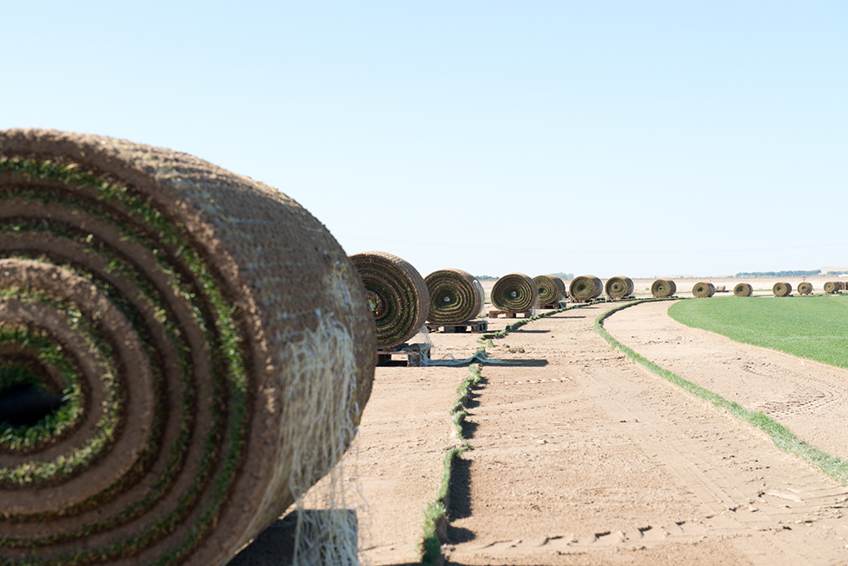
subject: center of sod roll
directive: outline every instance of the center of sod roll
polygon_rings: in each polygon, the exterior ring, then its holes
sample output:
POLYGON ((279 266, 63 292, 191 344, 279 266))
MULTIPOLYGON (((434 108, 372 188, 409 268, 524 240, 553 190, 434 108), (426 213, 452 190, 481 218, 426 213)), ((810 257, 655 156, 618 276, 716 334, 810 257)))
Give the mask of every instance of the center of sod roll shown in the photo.
MULTIPOLYGON (((0 430, 13 428, 25 434, 29 428, 52 416, 56 416, 60 408, 65 402, 62 396, 51 392, 46 388, 38 384, 36 379, 17 383, 0 389, 0 430)), ((0 368, 0 375, 4 374, 7 368, 0 368)))

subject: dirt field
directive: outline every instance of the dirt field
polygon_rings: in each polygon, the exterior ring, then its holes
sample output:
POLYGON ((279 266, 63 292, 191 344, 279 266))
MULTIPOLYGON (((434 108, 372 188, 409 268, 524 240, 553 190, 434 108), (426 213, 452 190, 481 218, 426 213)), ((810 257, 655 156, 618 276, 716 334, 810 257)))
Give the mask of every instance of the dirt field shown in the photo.
MULTIPOLYGON (((489 347, 490 356, 521 361, 521 367, 483 367, 485 382, 476 399, 467 429, 473 449, 456 462, 452 479, 449 542, 443 550, 451 564, 848 564, 848 488, 774 445, 764 433, 639 367, 609 346, 592 328, 595 318, 611 305, 600 304, 535 321, 489 347)), ((371 402, 366 409, 356 449, 345 460, 356 469, 356 486, 365 503, 354 506, 359 517, 362 558, 375 565, 419 562, 424 508, 437 494, 444 452, 452 443, 449 412, 466 368, 425 368, 379 368, 371 402)), ((834 454, 848 456, 848 443, 834 428, 847 417, 848 372, 753 347, 677 324, 664 313, 670 303, 637 306, 611 316, 606 326, 619 340, 724 396, 778 418, 804 439, 834 454)), ((460 359, 476 348, 476 336, 431 334, 437 356, 460 359)))

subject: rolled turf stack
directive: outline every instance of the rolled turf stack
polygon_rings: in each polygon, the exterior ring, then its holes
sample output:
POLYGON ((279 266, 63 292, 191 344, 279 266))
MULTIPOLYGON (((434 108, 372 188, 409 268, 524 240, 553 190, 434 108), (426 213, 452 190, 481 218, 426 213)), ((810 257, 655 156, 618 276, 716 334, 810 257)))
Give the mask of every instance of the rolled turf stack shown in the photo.
POLYGON ((566 291, 564 282, 558 277, 550 275, 539 275, 533 279, 534 284, 537 292, 537 301, 540 306, 557 306, 559 302, 565 299, 566 291))
POLYGON ((651 293, 654 298, 671 298, 677 292, 676 283, 672 280, 659 279, 654 281, 651 287, 651 293))
POLYGON ((753 294, 753 288, 751 284, 745 283, 738 283, 734 288, 733 292, 735 296, 740 297, 751 297, 753 294))
POLYGON ((572 280, 570 285, 569 292, 574 302, 587 302, 598 297, 603 293, 604 289, 603 285, 600 279, 591 275, 579 276, 572 280))
POLYGON ((812 294, 814 290, 812 283, 808 282, 803 282, 798 285, 798 294, 807 296, 812 294))
POLYGON ((612 300, 620 300, 632 296, 634 291, 634 283, 629 277, 621 276, 616 276, 607 280, 605 286, 605 291, 608 297, 612 300))
POLYGON ((533 279, 524 274, 516 273, 512 273, 499 278, 494 285, 491 292, 491 302, 497 308, 502 310, 518 312, 525 312, 530 310, 535 306, 537 299, 537 295, 536 286, 533 279))
POLYGON ((281 192, 188 155, 109 138, 49 131, 0 131, 0 402, 17 410, 0 414, 0 564, 57 564, 126 563, 139 564, 223 564, 286 509, 342 456, 370 394, 374 362, 374 331, 361 283, 341 247, 317 220, 281 192))
POLYGON ((388 349, 401 345, 418 333, 425 323, 430 310, 430 297, 426 283, 418 271, 409 263, 393 254, 382 252, 365 252, 350 257, 359 274, 365 287, 368 302, 376 324, 377 346, 382 349, 388 349))
POLYGON ((792 284, 785 282, 779 282, 774 284, 773 289, 773 293, 775 297, 787 297, 791 295, 792 291, 792 284))
POLYGON ((467 272, 457 269, 443 269, 430 274, 424 279, 429 292, 430 306, 429 315, 427 319, 430 323, 442 325, 458 325, 470 321, 479 315, 484 305, 484 291, 479 281, 467 272))
POLYGON ((830 282, 826 282, 824 285, 824 289, 825 293, 830 294, 835 294, 845 289, 844 283, 837 281, 830 282))
POLYGON ((716 290, 714 284, 707 282, 698 282, 693 286, 692 293, 694 297, 699 298, 710 298, 715 294, 716 290))

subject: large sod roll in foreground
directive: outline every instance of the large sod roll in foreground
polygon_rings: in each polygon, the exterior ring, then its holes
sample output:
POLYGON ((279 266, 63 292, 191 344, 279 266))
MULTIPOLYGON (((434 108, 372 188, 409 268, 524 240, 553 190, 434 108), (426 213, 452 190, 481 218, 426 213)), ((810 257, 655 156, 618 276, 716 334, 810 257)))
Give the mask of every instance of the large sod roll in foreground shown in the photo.
POLYGON ((479 316, 484 304, 484 291, 479 281, 467 272, 457 269, 443 269, 429 274, 425 279, 429 294, 430 306, 428 321, 435 324, 461 324, 479 316))
POLYGON ((569 292, 574 302, 587 302, 600 296, 604 291, 603 285, 600 279, 591 275, 585 275, 574 278, 571 282, 569 292))
POLYGON ((735 296, 740 297, 751 297, 753 294, 753 288, 751 284, 745 283, 738 283, 734 288, 733 292, 735 296))
POLYGON ((629 277, 621 276, 616 276, 607 280, 605 286, 605 291, 608 297, 613 300, 619 300, 633 295, 634 289, 634 283, 629 277))
POLYGON ((537 300, 537 291, 533 279, 526 275, 518 273, 512 273, 499 278, 494 285, 491 292, 491 302, 497 309, 516 311, 527 311, 533 308, 537 300))
POLYGON ((15 415, 0 414, 0 564, 82 564, 119 562, 137 564, 222 564, 280 515, 342 456, 370 394, 374 362, 373 324, 357 273, 334 238, 307 211, 278 191, 188 155, 108 138, 48 131, 4 131, 0 138, 0 405, 22 407, 15 415))
POLYGON ((651 293, 654 298, 671 298, 677 292, 676 283, 672 280, 659 279, 654 281, 651 287, 651 293))
POLYGON ((555 305, 560 301, 565 299, 566 291, 564 282, 558 277, 550 275, 539 275, 533 279, 534 284, 537 292, 537 301, 540 306, 555 305))
POLYGON ((713 283, 705 282, 698 282, 693 286, 692 293, 694 297, 699 298, 708 298, 712 297, 716 293, 716 289, 713 283))
POLYGON ((811 295, 814 290, 813 284, 809 282, 803 282, 798 284, 798 293, 801 295, 811 295))
POLYGON ((365 287, 368 302, 376 323, 377 345, 381 348, 391 348, 402 344, 415 335, 423 326, 430 311, 430 297, 426 283, 419 273, 411 264, 393 254, 382 252, 365 252, 350 257, 359 274, 365 287))
POLYGON ((792 284, 785 282, 779 282, 774 284, 773 289, 773 293, 775 297, 787 297, 791 295, 792 291, 792 284))

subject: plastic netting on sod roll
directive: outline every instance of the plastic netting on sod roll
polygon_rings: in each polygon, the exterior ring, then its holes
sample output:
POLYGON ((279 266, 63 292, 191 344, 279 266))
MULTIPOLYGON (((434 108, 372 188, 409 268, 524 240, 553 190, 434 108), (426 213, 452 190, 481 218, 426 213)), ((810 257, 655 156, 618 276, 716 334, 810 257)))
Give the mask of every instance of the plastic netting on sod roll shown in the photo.
POLYGON ((467 272, 457 269, 442 269, 429 274, 425 279, 430 299, 430 307, 428 321, 435 324, 461 324, 478 316, 483 308, 484 300, 484 292, 482 286, 478 280, 467 272))
MULTIPOLYGON (((23 413, 0 421, 0 564, 85 564, 122 562, 138 564, 222 564, 271 523, 338 461, 353 436, 373 381, 375 338, 365 295, 353 266, 329 232, 303 208, 278 191, 188 155, 109 138, 52 131, 0 131, 0 402, 22 402, 23 413)), ((319 538, 297 537, 296 552, 301 561, 356 561, 355 550, 334 543, 351 538, 333 525, 307 525, 319 538)))
POLYGON ((499 309, 515 311, 519 312, 531 310, 535 305, 537 298, 537 292, 533 279, 526 275, 518 273, 512 273, 500 277, 495 283, 491 292, 491 301, 494 306, 499 309))
POLYGON ((382 348, 390 348, 403 344, 422 329, 430 310, 430 298, 427 286, 420 274, 411 264, 392 254, 384 252, 363 252, 350 257, 365 287, 368 302, 376 325, 377 345, 382 348))
POLYGON ((571 282, 569 292, 574 302, 586 302, 599 297, 603 293, 604 289, 603 285, 600 279, 591 275, 585 275, 574 278, 571 282))
POLYGON ((566 291, 564 283, 560 278, 550 275, 539 275, 533 279, 537 294, 537 301, 540 306, 555 305, 560 301, 565 299, 566 291))

